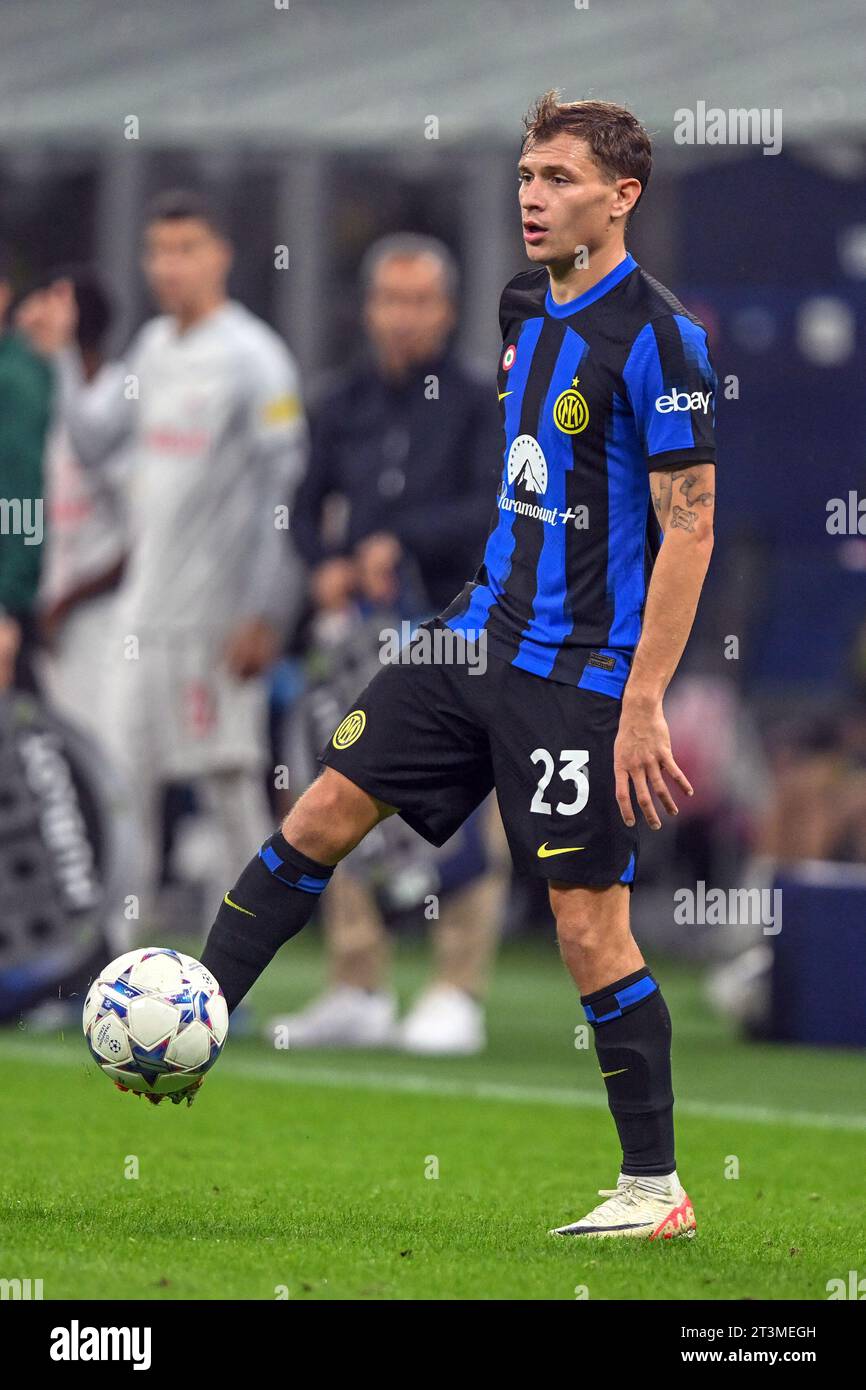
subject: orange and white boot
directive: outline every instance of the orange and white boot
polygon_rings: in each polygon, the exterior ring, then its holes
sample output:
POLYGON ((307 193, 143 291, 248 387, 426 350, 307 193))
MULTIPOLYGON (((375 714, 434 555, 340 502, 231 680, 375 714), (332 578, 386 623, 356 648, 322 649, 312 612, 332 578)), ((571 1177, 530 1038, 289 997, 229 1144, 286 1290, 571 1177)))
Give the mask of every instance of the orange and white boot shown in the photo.
POLYGON ((696 1227, 693 1203, 674 1173, 665 1179, 654 1178, 650 1180, 651 1186, 642 1186, 641 1177, 620 1174, 616 1189, 599 1189, 599 1195, 606 1198, 580 1221, 551 1230, 550 1235, 594 1237, 641 1237, 651 1239, 669 1239, 680 1236, 693 1237, 696 1227))

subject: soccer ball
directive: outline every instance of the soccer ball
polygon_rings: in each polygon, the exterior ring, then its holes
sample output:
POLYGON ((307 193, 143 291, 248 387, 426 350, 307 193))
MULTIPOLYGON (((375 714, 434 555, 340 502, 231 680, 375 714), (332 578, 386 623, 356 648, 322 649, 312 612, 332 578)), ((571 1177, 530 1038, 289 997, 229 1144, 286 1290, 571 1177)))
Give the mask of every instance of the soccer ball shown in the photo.
POLYGON ((170 949, 146 948, 125 953, 108 964, 90 987, 83 1010, 83 1029, 90 1050, 101 1070, 121 1088, 145 1095, 155 1103, 169 1095, 176 1102, 192 1099, 205 1074, 219 1057, 228 1031, 228 1011, 222 991, 213 975, 195 958, 170 949))

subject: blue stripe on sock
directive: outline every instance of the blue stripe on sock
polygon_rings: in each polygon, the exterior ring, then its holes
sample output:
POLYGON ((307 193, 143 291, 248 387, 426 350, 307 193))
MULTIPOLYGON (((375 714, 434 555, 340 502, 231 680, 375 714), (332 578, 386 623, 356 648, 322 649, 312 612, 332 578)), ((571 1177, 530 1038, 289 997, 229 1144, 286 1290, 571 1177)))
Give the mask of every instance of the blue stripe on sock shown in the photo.
POLYGON ((592 1005, 587 1004, 583 1006, 587 1022, 599 1024, 621 1017, 624 1009, 639 1002, 658 990, 658 983, 651 975, 647 975, 630 986, 613 994, 618 1006, 616 1009, 602 1015, 596 1015, 592 1005))
POLYGON ((330 880, 330 875, 323 878, 316 878, 312 876, 304 874, 292 885, 306 892, 317 894, 322 892, 328 884, 330 880))
POLYGON ((323 877, 318 877, 302 872, 294 881, 277 871, 288 865, 281 859, 270 844, 266 844, 259 849, 259 857, 271 873, 280 881, 288 886, 308 893, 319 894, 327 887, 331 877, 331 872, 323 877))

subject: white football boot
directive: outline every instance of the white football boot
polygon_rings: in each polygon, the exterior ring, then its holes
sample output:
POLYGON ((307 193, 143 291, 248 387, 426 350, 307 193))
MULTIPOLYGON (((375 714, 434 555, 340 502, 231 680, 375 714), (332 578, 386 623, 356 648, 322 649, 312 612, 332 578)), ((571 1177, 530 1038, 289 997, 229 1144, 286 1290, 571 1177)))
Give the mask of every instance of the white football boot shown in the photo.
POLYGON ((396 998, 388 992, 373 992, 347 985, 339 985, 330 989, 298 1013, 272 1018, 263 1033, 268 1042, 274 1044, 277 1028, 286 1029, 289 1049, 336 1048, 376 1048, 394 1045, 397 1010, 396 998))
POLYGON ((464 990, 447 984, 438 984, 430 987, 421 995, 398 1027, 399 1046, 405 1051, 416 1055, 439 1056, 464 1056, 479 1054, 486 1047, 485 1015, 482 1006, 464 990))
POLYGON ((668 1239, 679 1236, 691 1237, 695 1234, 696 1224, 692 1202, 678 1180, 668 1182, 664 1192, 651 1191, 641 1187, 639 1178, 620 1174, 616 1189, 599 1189, 599 1195, 607 1198, 579 1221, 550 1231, 550 1235, 596 1237, 635 1237, 668 1239))

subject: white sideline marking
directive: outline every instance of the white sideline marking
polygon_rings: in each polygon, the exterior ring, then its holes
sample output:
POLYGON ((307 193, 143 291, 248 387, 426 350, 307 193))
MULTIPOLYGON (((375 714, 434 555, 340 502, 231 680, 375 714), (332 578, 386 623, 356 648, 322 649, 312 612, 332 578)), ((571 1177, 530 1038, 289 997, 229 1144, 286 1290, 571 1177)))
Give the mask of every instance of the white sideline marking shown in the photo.
MULTIPOLYGON (((496 1082, 463 1080, 419 1074, 345 1070, 333 1067, 307 1067, 292 1073, 286 1065, 292 1055, 288 1050, 279 1060, 266 1062, 227 1057, 219 1063, 220 1075, 243 1077, 253 1080, 286 1084, 423 1095, 578 1108, 607 1109, 606 1093, 554 1088, 536 1087, 496 1082)), ((853 1132, 866 1132, 866 1116, 846 1116, 742 1104, 676 1100, 675 1114, 698 1118, 853 1132)), ((19 1040, 0 1038, 0 1057, 97 1068, 83 1043, 35 1046, 19 1040)))

